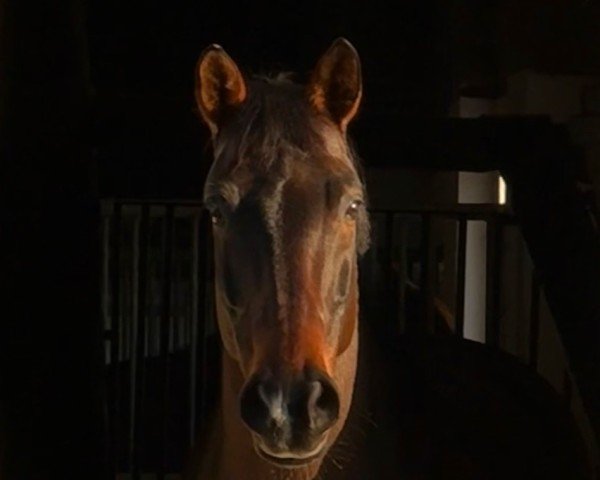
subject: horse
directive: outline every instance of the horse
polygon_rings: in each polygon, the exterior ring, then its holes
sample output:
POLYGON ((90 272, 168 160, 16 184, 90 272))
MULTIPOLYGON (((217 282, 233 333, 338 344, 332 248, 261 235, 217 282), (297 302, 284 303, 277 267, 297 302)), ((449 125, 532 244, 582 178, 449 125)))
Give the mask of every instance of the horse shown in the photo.
POLYGON ((211 132, 214 159, 204 185, 204 203, 211 215, 214 249, 215 311, 222 347, 219 401, 207 433, 198 440, 185 476, 191 480, 286 480, 391 478, 431 479, 572 478, 583 478, 579 443, 568 440, 574 437, 571 420, 533 373, 496 353, 452 338, 441 341, 422 338, 405 343, 368 334, 368 323, 359 322, 358 260, 370 245, 366 193, 360 165, 348 137, 348 127, 358 111, 362 95, 361 63, 355 48, 341 37, 320 57, 305 86, 294 83, 287 76, 247 78, 223 48, 215 44, 203 51, 197 63, 195 96, 200 116, 211 132), (541 443, 533 461, 523 454, 522 439, 541 443), (552 428, 531 422, 532 413, 544 410, 552 428), (516 392, 528 392, 518 400, 516 392))

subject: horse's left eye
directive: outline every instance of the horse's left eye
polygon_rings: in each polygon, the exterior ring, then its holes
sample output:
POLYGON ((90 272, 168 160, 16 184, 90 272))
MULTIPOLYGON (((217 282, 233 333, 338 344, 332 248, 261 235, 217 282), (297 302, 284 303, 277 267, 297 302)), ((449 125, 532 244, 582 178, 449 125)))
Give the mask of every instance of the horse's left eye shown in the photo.
POLYGON ((346 211, 346 218, 353 220, 357 218, 359 210, 362 204, 362 201, 358 200, 354 200, 349 206, 347 210, 346 211))

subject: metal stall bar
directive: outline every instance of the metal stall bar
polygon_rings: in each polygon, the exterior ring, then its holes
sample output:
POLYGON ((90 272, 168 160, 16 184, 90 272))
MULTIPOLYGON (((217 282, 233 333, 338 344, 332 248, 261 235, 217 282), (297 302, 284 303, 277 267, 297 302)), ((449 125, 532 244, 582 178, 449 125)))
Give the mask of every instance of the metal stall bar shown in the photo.
POLYGON ((422 316, 424 323, 425 331, 432 334, 435 330, 435 282, 436 278, 435 273, 435 245, 432 233, 432 215, 429 213, 424 213, 421 217, 421 293, 420 300, 422 316))
POLYGON ((120 320, 121 312, 120 280, 121 260, 121 227, 122 205, 116 201, 112 206, 113 210, 110 225, 110 235, 109 248, 104 251, 104 255, 109 257, 110 297, 110 367, 113 373, 112 397, 109 405, 111 418, 110 425, 111 450, 113 470, 118 472, 119 462, 119 436, 121 392, 119 377, 120 373, 119 369, 120 353, 119 345, 121 332, 121 324, 120 320), (112 256, 109 252, 112 244, 112 256))
POLYGON ((192 238, 192 253, 191 284, 192 298, 191 321, 189 353, 190 359, 189 409, 189 421, 188 444, 190 447, 193 445, 196 433, 196 412, 197 390, 196 371, 197 373, 197 360, 198 338, 199 324, 203 319, 200 314, 200 306, 201 302, 200 297, 203 291, 200 287, 199 251, 200 245, 199 237, 200 233, 201 218, 200 214, 194 214, 192 220, 191 232, 192 238))
POLYGON ((161 445, 162 457, 159 466, 158 479, 163 480, 167 472, 168 461, 167 456, 168 429, 169 423, 169 391, 170 356, 169 347, 170 343, 171 321, 172 265, 173 261, 174 229, 174 205, 167 205, 164 219, 162 244, 163 248, 162 305, 160 332, 160 380, 162 383, 162 391, 163 397, 160 412, 160 418, 162 419, 161 434, 161 445))
POLYGON ((455 314, 455 333, 458 338, 463 338, 464 334, 464 310, 465 294, 466 272, 466 254, 467 232, 467 221, 466 217, 461 217, 458 222, 458 234, 457 257, 456 299, 455 314))
POLYGON ((199 271, 202 281, 200 282, 199 299, 202 306, 199 311, 199 324, 198 335, 201 340, 199 352, 201 360, 201 366, 202 370, 201 374, 200 407, 200 420, 195 426, 197 431, 206 428, 206 416, 208 412, 208 375, 209 371, 208 366, 208 328, 211 318, 212 312, 209 307, 212 299, 209 301, 209 295, 213 295, 214 262, 213 261, 213 243, 212 231, 210 227, 210 215, 203 215, 200 225, 200 238, 199 271), (207 287, 211 285, 210 289, 207 287))
POLYGON ((208 318, 206 305, 207 295, 207 261, 211 255, 211 251, 208 246, 210 233, 206 215, 200 211, 194 214, 192 224, 192 291, 196 293, 193 297, 190 348, 190 398, 189 447, 193 445, 195 438, 203 424, 206 407, 206 380, 204 376, 207 371, 206 342, 208 318), (202 377, 202 383, 198 389, 198 359, 200 357, 202 377))
POLYGON ((146 295, 148 247, 149 204, 143 204, 141 208, 141 218, 136 224, 135 233, 133 241, 135 263, 134 270, 134 317, 132 323, 130 366, 130 416, 129 437, 130 441, 129 450, 130 470, 133 480, 140 480, 142 467, 141 463, 143 447, 142 442, 142 416, 144 385, 144 368, 146 325, 146 295))

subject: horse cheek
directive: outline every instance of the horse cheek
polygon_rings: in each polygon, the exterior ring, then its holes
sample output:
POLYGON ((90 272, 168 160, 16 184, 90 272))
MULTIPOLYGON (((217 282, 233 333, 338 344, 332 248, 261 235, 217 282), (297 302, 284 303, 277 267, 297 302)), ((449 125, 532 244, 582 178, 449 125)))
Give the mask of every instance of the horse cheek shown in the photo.
POLYGON ((348 300, 348 305, 344 313, 339 320, 342 322, 337 352, 338 356, 342 355, 350 345, 357 329, 358 313, 358 293, 355 278, 356 274, 353 274, 353 278, 351 286, 351 291, 348 300))
POLYGON ((217 300, 217 319, 222 341, 225 349, 229 355, 231 357, 239 362, 241 358, 234 325, 229 319, 225 311, 226 310, 219 300, 217 300))

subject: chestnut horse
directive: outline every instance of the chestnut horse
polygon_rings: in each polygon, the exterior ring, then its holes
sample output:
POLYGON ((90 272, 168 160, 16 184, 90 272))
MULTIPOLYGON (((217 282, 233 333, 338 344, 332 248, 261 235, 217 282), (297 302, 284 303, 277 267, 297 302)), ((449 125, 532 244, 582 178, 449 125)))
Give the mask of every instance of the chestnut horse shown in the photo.
POLYGON ((353 401, 358 349, 358 257, 368 248, 369 232, 364 189, 346 131, 362 100, 361 69, 358 54, 346 40, 339 38, 319 60, 306 86, 299 86, 284 78, 245 78, 233 60, 216 44, 203 51, 197 66, 196 99, 201 116, 210 129, 215 159, 205 184, 204 201, 212 216, 214 244, 216 315, 223 347, 220 400, 208 434, 198 442, 187 477, 192 480, 309 480, 317 477, 353 479, 534 479, 587 478, 571 421, 536 374, 483 346, 454 340, 438 342, 421 338, 402 348, 397 338, 387 343, 391 354, 384 358, 386 339, 379 338, 377 344, 362 341, 357 391, 353 401), (371 411, 371 422, 360 414, 371 411))
POLYGON ((369 224, 365 208, 364 190, 345 131, 357 111, 361 97, 361 69, 357 52, 345 39, 337 40, 319 61, 306 88, 282 78, 246 80, 232 59, 219 46, 213 45, 202 53, 197 69, 196 99, 201 115, 211 131, 215 158, 205 184, 204 201, 212 216, 214 242, 217 319, 224 347, 220 413, 215 429, 214 450, 207 454, 198 479, 257 479, 277 478, 312 479, 343 426, 351 403, 357 360, 358 339, 357 330, 358 308, 357 256, 367 248, 369 224))

